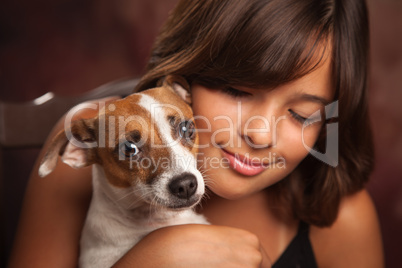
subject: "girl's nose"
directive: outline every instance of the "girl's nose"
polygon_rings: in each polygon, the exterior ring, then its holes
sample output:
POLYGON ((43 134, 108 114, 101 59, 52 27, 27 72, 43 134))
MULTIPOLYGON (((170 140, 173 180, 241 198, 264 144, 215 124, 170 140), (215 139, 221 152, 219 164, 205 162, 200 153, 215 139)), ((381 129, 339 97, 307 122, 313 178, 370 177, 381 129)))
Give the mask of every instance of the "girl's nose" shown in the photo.
POLYGON ((272 125, 268 118, 263 116, 252 116, 246 120, 242 125, 240 131, 240 135, 245 142, 252 148, 257 149, 267 148, 273 146, 273 137, 275 137, 275 133, 272 133, 273 129, 272 125))

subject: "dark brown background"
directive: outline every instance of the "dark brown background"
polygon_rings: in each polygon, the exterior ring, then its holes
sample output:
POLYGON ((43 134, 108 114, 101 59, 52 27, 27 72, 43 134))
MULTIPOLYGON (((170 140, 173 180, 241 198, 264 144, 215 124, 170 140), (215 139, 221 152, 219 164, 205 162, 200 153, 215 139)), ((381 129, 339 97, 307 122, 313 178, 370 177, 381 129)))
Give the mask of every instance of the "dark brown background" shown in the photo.
MULTIPOLYGON (((141 75, 151 45, 160 27, 177 0, 49 0, 0 0, 0 101, 28 101, 40 96, 49 91, 62 95, 76 95, 114 79, 141 75)), ((371 114, 376 143, 376 168, 368 187, 377 207, 382 227, 387 263, 387 267, 400 267, 399 254, 402 248, 402 148, 402 0, 368 0, 371 28, 371 62, 370 95, 371 114)), ((15 179, 19 177, 27 178, 37 151, 6 151, 3 166, 9 168, 13 162, 19 165, 11 170, 0 170, 7 178, 3 185, 2 201, 6 214, 2 216, 2 246, 5 247, 1 255, 3 259, 7 256, 13 235, 24 188, 25 180, 15 179)))

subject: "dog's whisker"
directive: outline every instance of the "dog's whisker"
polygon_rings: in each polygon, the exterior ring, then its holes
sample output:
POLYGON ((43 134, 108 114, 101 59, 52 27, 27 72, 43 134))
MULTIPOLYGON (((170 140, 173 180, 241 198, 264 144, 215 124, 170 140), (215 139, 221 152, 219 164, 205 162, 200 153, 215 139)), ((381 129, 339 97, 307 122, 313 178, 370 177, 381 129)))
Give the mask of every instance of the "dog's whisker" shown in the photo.
POLYGON ((217 183, 213 180, 206 178, 208 179, 204 179, 204 180, 206 187, 213 186, 217 185, 215 184, 217 183))
POLYGON ((157 215, 158 211, 157 212, 158 207, 158 203, 159 197, 156 195, 154 195, 149 205, 149 209, 150 213, 149 212, 148 222, 152 222, 153 218, 153 215, 157 215))
POLYGON ((121 197, 116 200, 116 202, 118 202, 122 201, 126 198, 131 197, 131 195, 136 194, 137 191, 140 191, 137 189, 133 190, 135 191, 131 191, 121 197))
POLYGON ((139 198, 142 199, 144 195, 146 195, 147 194, 146 191, 149 191, 148 186, 144 187, 142 187, 146 189, 136 188, 132 189, 126 194, 116 200, 118 202, 123 201, 123 199, 130 197, 133 195, 138 196, 138 194, 140 194, 139 198), (145 191, 145 194, 144 193, 145 191))
POLYGON ((209 177, 212 175, 214 174, 210 174, 210 173, 206 175, 204 174, 206 173, 202 174, 203 176, 204 181, 206 186, 216 185, 216 182, 209 177))
POLYGON ((146 197, 152 195, 152 190, 148 187, 143 187, 146 189, 137 189, 138 192, 140 192, 140 196, 137 199, 133 200, 129 206, 130 209, 134 209, 135 208, 137 204, 142 204, 148 198, 146 197))
POLYGON ((211 198, 208 191, 207 190, 203 196, 202 195, 202 200, 206 200, 211 198))

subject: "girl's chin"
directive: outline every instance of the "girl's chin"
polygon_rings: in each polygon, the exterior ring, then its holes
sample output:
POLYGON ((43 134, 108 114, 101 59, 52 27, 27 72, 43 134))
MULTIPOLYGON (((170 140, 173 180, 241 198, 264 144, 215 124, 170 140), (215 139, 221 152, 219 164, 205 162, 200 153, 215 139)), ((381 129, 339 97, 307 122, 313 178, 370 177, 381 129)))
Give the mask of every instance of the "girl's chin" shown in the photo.
MULTIPOLYGON (((223 172, 215 173, 214 176, 209 176, 212 183, 206 183, 210 191, 214 194, 222 198, 230 200, 238 200, 258 193, 276 183, 286 176, 286 174, 268 174, 264 173, 258 176, 254 177, 250 177, 242 176, 233 171, 229 172, 223 172)), ((231 169, 225 170, 227 171, 231 169)))
POLYGON ((227 185, 220 185, 219 182, 218 183, 214 183, 214 185, 208 186, 208 189, 215 195, 228 200, 238 200, 249 196, 261 191, 264 188, 260 189, 249 189, 249 187, 245 186, 237 185, 239 186, 227 185))

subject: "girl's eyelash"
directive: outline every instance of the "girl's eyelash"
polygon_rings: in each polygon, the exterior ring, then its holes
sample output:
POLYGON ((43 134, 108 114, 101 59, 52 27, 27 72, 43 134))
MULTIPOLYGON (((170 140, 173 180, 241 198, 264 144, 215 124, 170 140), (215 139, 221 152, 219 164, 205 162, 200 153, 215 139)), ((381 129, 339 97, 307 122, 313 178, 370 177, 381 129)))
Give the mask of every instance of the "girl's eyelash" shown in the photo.
POLYGON ((291 116, 296 120, 301 123, 305 123, 307 120, 307 118, 301 116, 293 111, 293 110, 290 109, 288 110, 291 116))
POLYGON ((250 93, 246 92, 230 87, 225 87, 221 89, 221 91, 231 96, 236 97, 243 97, 251 95, 250 93))

